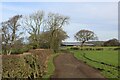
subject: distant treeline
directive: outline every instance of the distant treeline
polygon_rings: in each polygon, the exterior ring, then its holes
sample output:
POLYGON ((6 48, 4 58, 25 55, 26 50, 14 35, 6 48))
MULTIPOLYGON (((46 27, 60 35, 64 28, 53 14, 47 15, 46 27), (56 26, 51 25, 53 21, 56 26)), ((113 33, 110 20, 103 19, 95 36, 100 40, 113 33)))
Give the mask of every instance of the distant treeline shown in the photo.
POLYGON ((107 41, 90 41, 85 43, 91 43, 95 45, 96 46, 120 46, 120 41, 114 38, 115 39, 111 39, 107 41))

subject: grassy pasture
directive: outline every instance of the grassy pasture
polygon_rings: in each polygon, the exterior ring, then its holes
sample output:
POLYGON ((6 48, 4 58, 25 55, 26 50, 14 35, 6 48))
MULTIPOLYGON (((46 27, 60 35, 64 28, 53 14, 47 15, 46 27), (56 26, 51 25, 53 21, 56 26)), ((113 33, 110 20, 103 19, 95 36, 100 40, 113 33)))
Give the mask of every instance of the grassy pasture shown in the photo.
POLYGON ((101 71, 101 74, 105 76, 107 78, 117 78, 118 76, 118 68, 120 68, 120 65, 118 65, 118 50, 113 50, 118 47, 92 47, 91 46, 92 50, 86 50, 86 48, 91 48, 89 47, 83 47, 83 50, 71 50, 70 47, 68 48, 67 49, 73 53, 74 53, 74 55, 77 59, 82 60, 87 64, 101 71), (102 48, 102 50, 95 50, 99 48, 102 48))

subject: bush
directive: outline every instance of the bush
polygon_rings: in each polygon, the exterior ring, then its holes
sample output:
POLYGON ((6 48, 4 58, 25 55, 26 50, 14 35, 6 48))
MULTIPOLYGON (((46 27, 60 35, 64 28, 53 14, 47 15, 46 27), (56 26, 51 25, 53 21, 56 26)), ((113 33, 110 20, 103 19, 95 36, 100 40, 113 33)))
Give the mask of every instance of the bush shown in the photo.
POLYGON ((114 50, 120 50, 120 48, 114 48, 114 50))
POLYGON ((11 54, 22 54, 24 52, 20 49, 16 48, 17 49, 12 49, 11 52, 11 54))
POLYGON ((72 47, 69 49, 75 50, 79 50, 79 48, 77 47, 72 47))
MULTIPOLYGON (((16 78, 21 77, 25 77, 23 78, 31 77, 32 72, 34 75, 34 77, 39 78, 40 78, 47 72, 45 72, 47 68, 47 63, 48 59, 50 56, 52 52, 52 50, 30 50, 30 53, 32 54, 22 55, 3 55, 2 58, 3 63, 2 66, 3 70, 2 77, 5 78, 13 78, 18 77, 16 78)), ((13 51, 15 51, 16 54, 17 49, 13 51)))
POLYGON ((24 46, 20 48, 13 48, 11 52, 11 54, 21 54, 25 52, 27 52, 33 47, 31 47, 27 45, 28 46, 24 46))
POLYGON ((21 49, 23 53, 24 52, 28 52, 30 49, 30 48, 26 46, 21 49))
POLYGON ((109 40, 103 43, 105 44, 102 45, 107 46, 119 46, 120 44, 119 40, 115 39, 110 39, 112 40, 109 40))
POLYGON ((96 50, 97 50, 100 51, 98 50, 103 50, 103 48, 96 48, 96 50))
POLYGON ((84 49, 79 49, 82 50, 84 49))
POLYGON ((85 50, 94 50, 91 48, 85 48, 85 50))

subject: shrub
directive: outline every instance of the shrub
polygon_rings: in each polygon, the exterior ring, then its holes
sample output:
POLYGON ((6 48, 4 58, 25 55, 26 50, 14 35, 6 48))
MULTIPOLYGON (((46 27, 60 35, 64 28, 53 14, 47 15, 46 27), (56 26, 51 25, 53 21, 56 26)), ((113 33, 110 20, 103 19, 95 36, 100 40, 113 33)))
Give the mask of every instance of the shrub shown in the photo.
MULTIPOLYGON (((34 48, 30 45, 26 45, 22 46, 18 45, 19 46, 13 46, 11 49, 7 49, 7 50, 11 50, 11 54, 21 54, 25 52, 27 52, 31 49, 32 49, 34 48)), ((4 50, 2 50, 2 54, 6 54, 6 51, 4 50)))
POLYGON ((100 51, 98 50, 103 50, 103 48, 96 48, 96 50, 97 50, 100 51))
POLYGON ((27 52, 31 49, 30 48, 25 46, 24 48, 23 46, 22 50, 21 48, 22 52, 27 52))
POLYGON ((3 63, 2 67, 3 69, 2 77, 5 78, 13 78, 18 77, 16 78, 21 77, 26 77, 24 78, 30 77, 31 79, 31 74, 35 75, 32 77, 35 78, 33 77, 39 78, 43 76, 44 73, 45 75, 45 71, 47 67, 47 61, 50 55, 51 52, 52 54, 52 51, 50 50, 31 50, 30 54, 31 53, 32 54, 20 55, 3 55, 2 59, 3 63))
POLYGON ((11 50, 11 54, 21 54, 25 52, 28 52, 29 51, 29 47, 25 46, 26 47, 18 48, 14 48, 11 50))
POLYGON ((105 42, 104 43, 103 45, 106 46, 119 46, 120 44, 119 40, 115 39, 111 39, 105 42))
POLYGON ((91 48, 85 48, 85 50, 94 50, 91 48))
POLYGON ((114 50, 120 50, 120 48, 114 48, 114 50))
POLYGON ((11 52, 11 54, 22 54, 24 52, 20 49, 16 48, 17 49, 12 49, 11 52))
POLYGON ((82 50, 84 49, 79 49, 82 50))
POLYGON ((77 47, 72 47, 69 49, 75 50, 79 50, 79 48, 77 47))

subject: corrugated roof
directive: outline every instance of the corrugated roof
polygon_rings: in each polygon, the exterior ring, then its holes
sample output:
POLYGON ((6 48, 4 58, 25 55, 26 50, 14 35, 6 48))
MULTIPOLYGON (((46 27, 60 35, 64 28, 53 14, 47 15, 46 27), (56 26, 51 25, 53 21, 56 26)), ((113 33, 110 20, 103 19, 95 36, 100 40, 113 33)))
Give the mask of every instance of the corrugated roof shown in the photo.
MULTIPOLYGON (((62 45, 73 45, 78 46, 82 44, 79 42, 62 42, 62 45)), ((90 43, 88 43, 90 44, 84 43, 84 45, 95 45, 90 43)))

